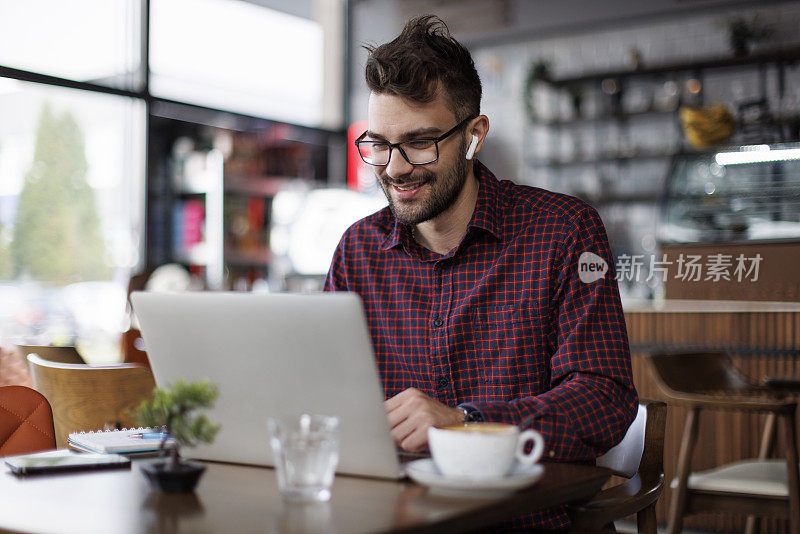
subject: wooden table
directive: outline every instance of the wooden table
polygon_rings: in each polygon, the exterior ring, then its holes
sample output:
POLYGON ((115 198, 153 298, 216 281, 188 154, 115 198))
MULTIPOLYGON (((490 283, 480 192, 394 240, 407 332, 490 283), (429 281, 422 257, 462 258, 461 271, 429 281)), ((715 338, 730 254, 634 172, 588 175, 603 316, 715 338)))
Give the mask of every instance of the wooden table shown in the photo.
POLYGON ((0 475, 0 531, 48 533, 200 533, 304 533, 337 532, 341 534, 364 532, 458 532, 495 523, 524 512, 587 498, 596 493, 609 476, 610 470, 593 466, 547 463, 544 477, 533 487, 501 497, 461 498, 441 496, 409 481, 396 482, 344 476, 336 476, 330 503, 286 504, 279 496, 273 469, 210 462, 195 494, 170 495, 150 490, 140 470, 141 460, 137 460, 130 470, 98 471, 18 478, 4 470, 0 475))

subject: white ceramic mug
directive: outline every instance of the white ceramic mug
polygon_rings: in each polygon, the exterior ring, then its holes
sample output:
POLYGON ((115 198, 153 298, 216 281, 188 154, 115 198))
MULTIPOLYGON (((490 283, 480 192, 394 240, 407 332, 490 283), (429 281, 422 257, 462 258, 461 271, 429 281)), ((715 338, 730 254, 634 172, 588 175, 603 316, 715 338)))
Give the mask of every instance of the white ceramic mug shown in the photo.
POLYGON ((435 465, 444 476, 476 478, 490 478, 506 476, 511 472, 515 460, 526 465, 532 465, 540 459, 545 449, 543 437, 535 430, 520 431, 519 427, 507 424, 482 422, 429 428, 428 433, 429 446, 435 465), (529 454, 524 452, 526 445, 532 441, 534 445, 529 454))

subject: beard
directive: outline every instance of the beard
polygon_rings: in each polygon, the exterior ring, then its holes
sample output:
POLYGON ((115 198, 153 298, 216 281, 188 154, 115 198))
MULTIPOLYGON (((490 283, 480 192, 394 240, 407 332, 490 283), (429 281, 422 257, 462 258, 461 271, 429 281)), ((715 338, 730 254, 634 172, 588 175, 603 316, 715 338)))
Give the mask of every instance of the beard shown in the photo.
MULTIPOLYGON (((455 203, 462 191, 466 182, 470 161, 463 157, 458 157, 452 166, 438 174, 426 169, 414 169, 413 173, 394 179, 390 178, 384 173, 376 173, 392 212, 397 220, 402 224, 410 226, 433 219, 450 208, 455 203), (416 199, 406 200, 394 198, 391 193, 393 185, 401 186, 415 183, 423 183, 428 186, 428 194, 426 198, 420 200, 416 199)), ((462 155, 467 151, 466 138, 462 136, 460 146, 457 153, 462 155)), ((394 157, 403 157, 400 153, 394 157)))

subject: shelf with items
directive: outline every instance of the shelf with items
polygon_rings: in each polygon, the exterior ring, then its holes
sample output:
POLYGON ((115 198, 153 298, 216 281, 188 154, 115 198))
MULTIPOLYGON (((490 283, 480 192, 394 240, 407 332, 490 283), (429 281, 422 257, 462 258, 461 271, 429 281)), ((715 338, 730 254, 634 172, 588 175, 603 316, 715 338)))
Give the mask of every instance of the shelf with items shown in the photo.
POLYGON ((592 203, 596 206, 614 205, 618 204, 623 205, 637 203, 645 203, 652 204, 659 201, 663 196, 663 192, 657 193, 647 193, 618 195, 612 195, 600 196, 592 199, 592 203))
POLYGON ((800 59, 800 46, 791 46, 775 48, 765 48, 744 56, 734 56, 728 55, 712 56, 686 61, 678 61, 671 63, 656 64, 636 69, 624 69, 581 73, 581 75, 550 79, 550 84, 559 87, 564 87, 593 82, 601 82, 606 79, 615 78, 623 79, 661 76, 683 71, 702 71, 714 69, 745 68, 750 68, 754 66, 772 64, 793 64, 800 59))
MULTIPOLYGON (((675 112, 677 101, 669 105, 669 110, 629 109, 611 111, 607 109, 599 111, 599 115, 585 116, 530 123, 525 127, 529 145, 525 159, 526 166, 533 168, 549 167, 557 170, 566 167, 612 164, 623 165, 643 160, 668 160, 672 155, 686 149, 675 112)), ((595 108, 610 107, 610 104, 596 104, 595 108)))
POLYGON ((224 222, 225 235, 224 250, 225 263, 229 265, 268 268, 270 255, 269 250, 269 238, 271 203, 272 197, 277 191, 271 195, 266 195, 262 189, 257 195, 249 194, 243 194, 240 189, 234 194, 227 193, 225 197, 224 222))
POLYGON ((225 260, 226 264, 238 266, 267 267, 270 265, 272 253, 269 247, 262 246, 250 248, 225 248, 225 260))
MULTIPOLYGON (((800 239, 800 189, 795 162, 761 164, 723 168, 715 164, 715 155, 743 144, 770 144, 798 141, 800 127, 800 46, 791 49, 767 50, 745 57, 720 57, 652 66, 638 70, 610 70, 541 81, 528 96, 532 98, 533 119, 525 125, 524 162, 527 182, 579 197, 596 207, 606 227, 614 257, 627 256, 655 258, 662 243, 704 241, 722 242, 758 239, 800 239), (707 104, 723 102, 729 115, 707 104), (734 131, 713 138, 726 124, 734 131), (706 119, 721 115, 718 122, 706 119)), ((658 294, 659 286, 622 281, 619 288, 625 296, 640 298, 658 294)))
MULTIPOLYGON (((543 126, 558 130, 576 125, 584 127, 601 122, 613 121, 628 126, 634 119, 662 120, 659 116, 678 122, 675 112, 683 105, 700 106, 708 99, 705 93, 705 78, 743 71, 757 81, 757 97, 749 97, 751 101, 767 100, 767 86, 774 87, 774 98, 769 114, 776 129, 776 138, 767 141, 794 141, 800 129, 800 96, 787 89, 787 73, 800 63, 800 46, 774 49, 765 49, 743 57, 717 56, 688 61, 653 65, 637 69, 625 69, 589 72, 574 76, 560 77, 551 76, 546 62, 540 61, 532 67, 525 95, 531 126, 543 126), (774 74, 774 83, 767 83, 768 74, 774 74)), ((736 108, 731 110, 744 116, 744 110, 738 109, 740 104, 754 104, 733 94, 728 102, 736 108)), ((558 166, 560 158, 537 158, 538 164, 550 162, 558 166)), ((747 117, 740 117, 740 131, 747 125, 747 117)), ((714 100, 726 100, 717 94, 712 94, 714 100)), ((677 151, 670 150, 664 155, 671 156, 677 151)), ((691 148, 684 144, 679 150, 691 148)))
POLYGON ((148 266, 174 262, 182 264, 192 272, 202 276, 206 289, 250 289, 267 284, 273 259, 269 240, 273 198, 284 189, 296 187, 295 183, 310 184, 326 184, 328 176, 328 147, 340 142, 343 134, 260 119, 231 115, 203 115, 203 110, 166 108, 162 106, 151 113, 150 122, 151 147, 149 161, 150 177, 148 187, 148 266))
POLYGON ((539 122, 542 126, 557 127, 575 125, 582 125, 589 123, 608 121, 618 121, 636 117, 673 116, 676 109, 661 110, 651 109, 624 112, 620 112, 615 114, 606 114, 594 116, 576 116, 539 122))
POLYGON ((219 150, 195 151, 184 144, 187 150, 173 151, 173 183, 176 191, 173 206, 172 227, 173 243, 172 248, 175 260, 188 266, 190 271, 203 273, 207 287, 211 289, 222 289, 224 277, 224 267, 222 251, 223 235, 222 228, 213 223, 222 217, 223 209, 223 155, 219 150))
POLYGON ((225 176, 224 187, 225 193, 235 195, 243 195, 258 196, 266 198, 274 197, 277 193, 288 186, 296 178, 283 176, 268 176, 238 175, 226 172, 225 176))
POLYGON ((654 217, 663 194, 665 179, 677 159, 703 155, 716 147, 697 148, 688 141, 678 113, 683 105, 696 109, 707 101, 726 102, 737 118, 731 143, 759 142, 766 143, 795 140, 800 132, 800 90, 797 86, 800 46, 765 49, 743 57, 719 56, 646 66, 636 69, 607 70, 563 77, 551 76, 548 62, 540 61, 532 66, 525 91, 529 120, 525 125, 526 138, 523 156, 527 177, 531 183, 581 197, 592 203, 607 205, 650 202, 654 217))
POLYGON ((527 164, 532 167, 549 167, 572 166, 592 166, 601 163, 619 163, 629 161, 656 159, 663 159, 671 157, 678 154, 664 151, 658 152, 654 151, 650 152, 641 151, 643 152, 635 152, 627 154, 609 154, 600 156, 593 158, 586 158, 567 160, 529 161, 527 164))

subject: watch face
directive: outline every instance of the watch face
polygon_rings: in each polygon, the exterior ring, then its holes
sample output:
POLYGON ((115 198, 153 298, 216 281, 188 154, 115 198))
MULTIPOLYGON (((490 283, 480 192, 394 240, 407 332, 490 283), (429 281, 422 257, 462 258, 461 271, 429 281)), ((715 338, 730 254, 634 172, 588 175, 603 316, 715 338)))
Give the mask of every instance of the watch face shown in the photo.
POLYGON ((464 423, 475 422, 484 422, 481 412, 473 408, 469 408, 461 406, 457 407, 463 412, 464 416, 464 423))
POLYGON ((484 420, 483 419, 479 411, 475 410, 471 411, 466 411, 465 420, 465 422, 481 422, 484 420))

